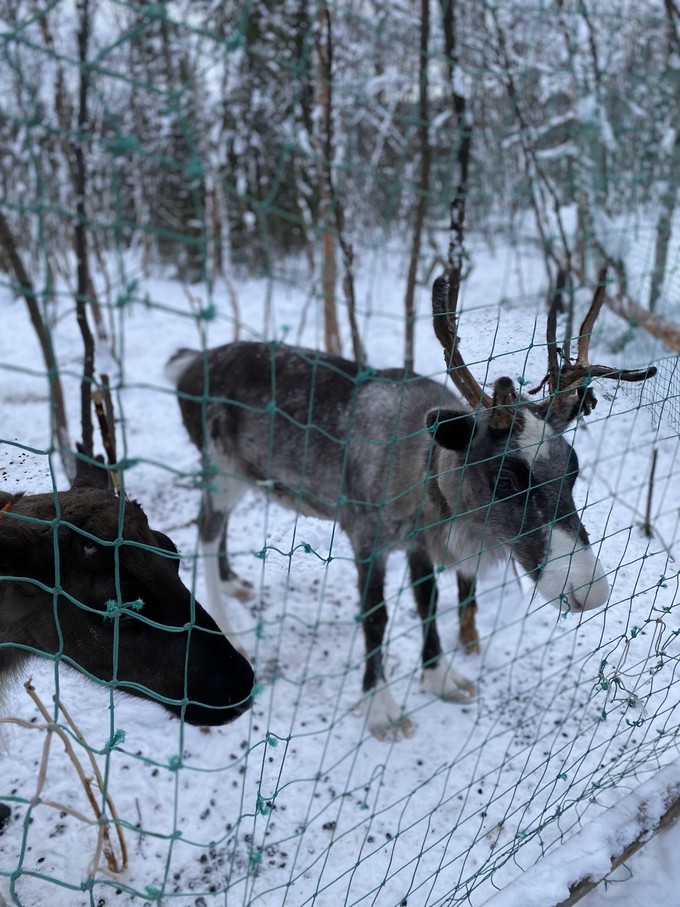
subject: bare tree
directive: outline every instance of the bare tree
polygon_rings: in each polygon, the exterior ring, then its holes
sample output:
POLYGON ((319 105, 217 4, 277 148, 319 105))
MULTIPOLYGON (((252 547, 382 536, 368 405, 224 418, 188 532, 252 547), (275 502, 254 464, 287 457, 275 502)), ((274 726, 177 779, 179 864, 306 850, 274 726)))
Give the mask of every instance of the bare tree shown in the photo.
POLYGON ((455 311, 465 260, 464 235, 467 194, 469 189, 468 178, 472 139, 472 128, 467 109, 467 103, 463 88, 463 79, 456 42, 456 26, 457 0, 441 0, 442 8, 445 48, 452 102, 455 116, 457 145, 454 175, 454 190, 450 205, 450 225, 448 257, 451 310, 455 311))
POLYGON ((333 177, 333 162, 335 156, 332 83, 333 75, 333 44, 330 11, 323 3, 319 9, 319 17, 316 36, 317 72, 317 103, 319 111, 319 136, 318 145, 320 150, 319 171, 319 220, 322 232, 322 279, 324 310, 325 342, 327 351, 340 354, 342 350, 338 321, 335 291, 337 278, 336 238, 341 250, 344 270, 343 287, 349 319, 354 357, 358 363, 366 360, 356 321, 356 299, 354 279, 354 248, 347 236, 344 206, 333 177))
POLYGON ((319 164, 319 217, 322 245, 322 283, 325 341, 326 350, 339 355, 342 351, 338 324, 335 293, 337 278, 337 267, 334 230, 332 170, 333 148, 332 87, 331 79, 332 67, 332 37, 330 13, 326 5, 321 3, 319 9, 316 38, 317 79, 316 84, 317 105, 319 113, 318 134, 319 164))
MULTIPOLYGON (((666 270, 673 220, 680 183, 680 129, 677 124, 680 111, 677 89, 672 92, 671 116, 675 131, 675 136, 670 156, 666 185, 660 199, 657 226, 654 265, 652 272, 648 304, 650 312, 654 312, 662 289, 666 270)), ((673 0, 664 0, 667 19, 668 45, 667 67, 672 70, 680 52, 680 35, 679 31, 680 11, 673 0)), ((677 78, 680 73, 676 72, 671 84, 677 87, 677 78)))
POLYGON ((572 252, 562 214, 560 196, 553 185, 537 152, 536 143, 532 141, 532 131, 524 111, 519 90, 516 83, 511 57, 503 27, 497 9, 493 8, 488 12, 495 26, 499 78, 504 85, 517 123, 517 135, 525 162, 530 190, 530 201, 541 240, 542 250, 545 258, 547 275, 550 281, 550 262, 558 268, 565 266, 568 273, 572 271, 572 252), (558 231, 561 248, 557 247, 545 222, 549 210, 553 214, 558 231))
MULTIPOLYGON (((472 127, 469 119, 456 39, 457 31, 456 26, 457 0, 441 0, 445 48, 452 104, 455 116, 457 139, 454 179, 454 192, 450 205, 450 217, 448 263, 448 312, 456 313, 465 260, 464 233, 468 179, 472 140, 472 127)), ((460 638, 468 653, 479 652, 479 641, 475 621, 477 608, 475 580, 457 573, 459 601, 460 638)), ((471 403, 485 403, 488 399, 481 388, 473 379, 465 365, 459 350, 457 324, 453 328, 452 346, 447 360, 447 368, 456 375, 457 386, 471 403)))
POLYGON ((70 481, 75 477, 75 463, 70 451, 70 444, 66 411, 63 393, 50 333, 45 323, 38 306, 36 289, 28 274, 18 249, 14 234, 4 214, 0 209, 0 244, 16 279, 19 293, 23 296, 29 312, 29 316, 39 342, 46 367, 50 390, 51 414, 51 428, 57 439, 60 457, 65 472, 70 481))
POLYGON ((415 209, 413 234, 405 298, 405 370, 408 375, 414 371, 414 347, 415 313, 414 299, 417 273, 420 257, 422 235, 427 209, 431 162, 429 138, 428 70, 429 56, 429 0, 421 0, 420 58, 419 75, 419 100, 418 109, 419 115, 418 132, 421 157, 415 209))
POLYGON ((77 133, 73 148, 74 160, 74 176, 76 196, 75 246, 77 266, 76 309, 77 319, 83 341, 84 353, 81 383, 81 434, 84 451, 87 456, 93 457, 93 429, 91 396, 93 385, 95 352, 93 337, 87 320, 87 301, 91 286, 88 261, 87 236, 87 216, 85 203, 87 179, 84 146, 88 124, 88 75, 87 62, 90 27, 89 0, 78 0, 78 29, 77 36, 80 67, 79 84, 79 98, 77 122, 77 133))

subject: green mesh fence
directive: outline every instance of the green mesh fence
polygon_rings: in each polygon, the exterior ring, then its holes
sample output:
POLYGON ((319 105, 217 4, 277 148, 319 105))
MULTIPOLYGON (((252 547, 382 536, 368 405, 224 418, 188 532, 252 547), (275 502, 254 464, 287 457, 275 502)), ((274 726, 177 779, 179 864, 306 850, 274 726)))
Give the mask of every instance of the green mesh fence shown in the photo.
MULTIPOLYGON (((591 337, 591 360, 622 368, 657 366, 657 377, 640 385, 596 380, 597 409, 566 437, 579 453, 576 505, 612 589, 606 607, 566 616, 537 596, 523 571, 505 562, 478 580, 480 653, 467 655, 459 640, 455 570, 437 573, 443 657, 477 685, 477 698, 463 705, 434 698, 420 683, 421 634, 405 552, 395 550, 387 571, 386 681, 414 734, 371 735, 361 688, 364 655, 355 564, 348 539, 335 523, 284 510, 263 495, 268 476, 257 477, 229 523, 231 565, 253 588, 249 601, 224 597, 225 611, 257 674, 253 709, 224 727, 195 728, 70 669, 59 657, 31 662, 32 685, 45 709, 23 691, 24 671, 3 681, 6 751, 1 759, 0 800, 12 812, 0 835, 0 899, 13 904, 346 905, 482 905, 677 758, 679 396, 678 233, 680 18, 674 3, 442 3, 181 2, 152 4, 0 1, 2 42, 0 261, 0 492, 48 493, 68 488, 74 444, 90 430, 79 421, 92 387, 111 386, 123 488, 181 551, 180 576, 196 601, 206 602, 205 557, 199 543, 201 489, 216 482, 215 468, 189 442, 164 364, 179 346, 207 349, 239 338, 291 343, 366 358, 373 368, 413 369, 445 386, 444 360, 431 326, 430 285, 458 254, 450 203, 465 199, 463 279, 459 302, 461 350, 480 383, 508 374, 518 387, 535 387, 546 372, 546 300, 561 268, 568 274, 556 342, 574 340, 602 266, 607 265, 607 300, 591 337), (94 372, 88 366, 88 334, 93 331, 94 372)), ((6 617, 12 578, 0 547, 0 669, 9 664, 13 631, 6 617)), ((58 626, 60 589, 47 584, 58 626)), ((168 664, 169 652, 151 648, 146 658, 168 664)))

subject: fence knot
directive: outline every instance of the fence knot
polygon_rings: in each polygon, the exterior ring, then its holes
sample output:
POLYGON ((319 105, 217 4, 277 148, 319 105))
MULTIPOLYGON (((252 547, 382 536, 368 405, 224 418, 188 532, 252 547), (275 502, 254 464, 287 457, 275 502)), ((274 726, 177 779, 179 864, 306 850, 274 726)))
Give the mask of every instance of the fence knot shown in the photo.
POLYGON ((130 602, 117 602, 112 599, 106 600, 106 616, 112 618, 119 615, 142 610, 144 603, 142 599, 138 599, 130 602))
POLYGON ((123 730, 116 730, 113 734, 105 743, 103 749, 104 754, 112 751, 115 747, 124 742, 127 733, 123 730))

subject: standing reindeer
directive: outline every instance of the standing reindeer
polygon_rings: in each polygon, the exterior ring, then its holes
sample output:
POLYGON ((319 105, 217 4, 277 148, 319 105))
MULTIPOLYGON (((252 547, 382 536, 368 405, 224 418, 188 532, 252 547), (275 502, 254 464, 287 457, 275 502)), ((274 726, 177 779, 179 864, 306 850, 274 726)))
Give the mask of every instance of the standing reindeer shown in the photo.
MULTIPOLYGON (((444 700, 467 702, 474 696, 475 686, 444 661, 436 625, 435 565, 452 566, 468 581, 486 566, 510 554, 535 583, 540 594, 564 610, 579 612, 604 605, 609 595, 608 583, 574 504, 572 490, 579 471, 577 455, 561 434, 584 406, 574 387, 537 404, 518 399, 510 378, 499 378, 489 399, 466 370, 471 412, 438 383, 399 369, 369 370, 335 356, 276 343, 237 342, 205 352, 179 350, 167 364, 167 376, 176 384, 183 421, 192 440, 217 473, 204 495, 201 525, 209 609, 228 633, 221 593, 247 598, 252 590, 231 571, 225 546, 230 515, 247 487, 265 489, 276 500, 302 514, 336 521, 349 537, 356 560, 366 656, 363 690, 369 694, 367 723, 378 736, 390 728, 409 733, 411 729, 385 683, 382 646, 387 620, 384 593, 386 561, 392 549, 405 548, 423 634, 422 660, 425 685, 444 700)), ((457 356, 454 313, 447 321, 448 285, 440 278, 432 291, 437 334, 452 356, 457 356)))

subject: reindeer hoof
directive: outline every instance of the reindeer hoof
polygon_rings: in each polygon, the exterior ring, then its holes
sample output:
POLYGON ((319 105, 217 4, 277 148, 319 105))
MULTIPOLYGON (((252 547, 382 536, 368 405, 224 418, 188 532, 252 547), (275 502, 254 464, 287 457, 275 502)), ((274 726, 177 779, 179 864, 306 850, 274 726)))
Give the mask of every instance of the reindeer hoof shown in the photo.
POLYGON ((460 640, 463 647, 463 650, 466 655, 479 654, 481 651, 479 639, 477 636, 465 640, 462 636, 460 640))
POLYGON ((384 684, 368 692, 366 720, 366 725, 370 731, 377 739, 387 741, 410 737, 413 733, 414 727, 412 720, 404 715, 386 685, 384 684))
POLYGON ((476 696, 476 685, 440 660, 437 664, 431 667, 425 667, 423 672, 422 679, 425 686, 431 693, 446 701, 465 703, 471 702, 476 696))
POLYGON ((410 738, 414 732, 414 724, 412 720, 406 716, 402 716, 397 722, 392 723, 388 726, 372 730, 373 736, 382 741, 397 741, 403 738, 410 738))

